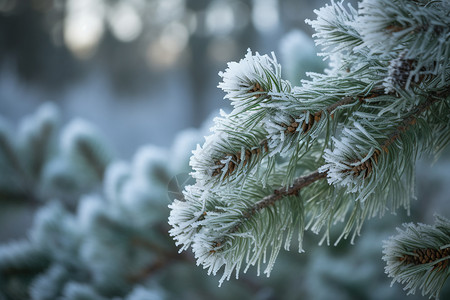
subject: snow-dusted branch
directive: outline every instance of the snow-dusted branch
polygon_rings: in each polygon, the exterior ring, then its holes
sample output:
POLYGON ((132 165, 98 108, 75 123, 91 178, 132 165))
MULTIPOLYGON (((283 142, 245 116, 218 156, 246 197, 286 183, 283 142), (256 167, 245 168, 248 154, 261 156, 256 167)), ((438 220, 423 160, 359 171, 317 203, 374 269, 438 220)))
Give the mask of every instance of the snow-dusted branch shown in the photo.
POLYGON ((450 274, 450 220, 436 215, 436 222, 434 225, 416 224, 412 223, 404 224, 404 229, 397 228, 398 234, 384 242, 383 259, 387 265, 385 269, 389 277, 393 277, 392 284, 396 282, 404 284, 409 294, 414 294, 417 289, 421 289, 423 295, 427 295, 438 298, 441 289, 450 274))
POLYGON ((237 276, 243 263, 247 266, 267 264, 265 273, 269 275, 282 244, 288 249, 294 229, 299 232, 299 248, 302 252, 303 231, 311 229, 315 234, 325 230, 322 241, 330 239, 330 227, 339 221, 346 222, 338 241, 352 234, 352 241, 359 233, 365 220, 402 206, 409 210, 410 199, 414 197, 414 168, 417 158, 423 154, 437 155, 450 142, 449 83, 450 78, 449 51, 450 6, 444 1, 363 0, 357 9, 334 2, 317 11, 317 21, 308 21, 316 31, 316 44, 324 47, 322 55, 331 62, 323 74, 309 73, 310 80, 303 80, 301 86, 293 86, 281 77, 281 67, 273 56, 248 53, 241 61, 230 63, 219 86, 224 90, 233 107, 232 112, 215 119, 213 134, 207 137, 203 146, 198 146, 191 159, 195 184, 186 188, 181 198, 170 205, 170 233, 183 251, 191 246, 198 263, 214 275, 224 267, 220 284, 235 271, 237 276))
MULTIPOLYGON (((315 171, 315 172, 302 176, 296 179, 292 185, 288 187, 282 187, 278 189, 274 190, 272 194, 266 196, 262 199, 251 206, 242 213, 242 221, 247 221, 260 211, 270 206, 273 206, 276 202, 281 200, 287 196, 297 196, 301 189, 317 181, 326 177, 326 173, 320 173, 319 171, 315 171)), ((229 233, 237 232, 242 224, 242 222, 237 222, 237 224, 229 230, 229 233)))
MULTIPOLYGON (((345 163, 349 168, 345 170, 341 170, 341 172, 352 172, 355 176, 359 176, 362 172, 365 180, 372 172, 374 168, 373 164, 377 164, 380 156, 382 152, 389 153, 389 147, 400 138, 402 134, 411 129, 412 126, 416 124, 417 120, 423 112, 427 110, 435 103, 442 99, 435 97, 435 93, 431 93, 427 100, 422 103, 413 109, 385 139, 380 143, 378 148, 374 150, 371 156, 365 155, 363 161, 361 160, 355 159, 352 164, 345 163)), ((441 96, 446 96, 442 93, 437 93, 441 96)))

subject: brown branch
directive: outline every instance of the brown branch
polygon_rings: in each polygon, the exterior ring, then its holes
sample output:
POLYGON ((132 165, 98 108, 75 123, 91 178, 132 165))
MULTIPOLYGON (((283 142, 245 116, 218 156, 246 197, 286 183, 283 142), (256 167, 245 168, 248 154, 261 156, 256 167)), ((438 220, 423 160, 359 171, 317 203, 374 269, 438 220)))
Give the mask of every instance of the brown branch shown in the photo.
POLYGON ((333 113, 335 109, 341 106, 349 104, 358 101, 362 103, 367 99, 373 98, 383 94, 385 89, 377 88, 372 90, 370 94, 366 96, 347 96, 336 102, 330 105, 324 109, 316 112, 317 113, 309 113, 308 123, 305 119, 300 125, 292 116, 289 124, 279 124, 286 129, 284 134, 296 134, 299 132, 302 134, 305 134, 309 132, 315 123, 317 123, 321 120, 322 116, 322 112, 325 111, 333 117, 333 113), (299 126, 302 127, 300 131, 296 130, 299 126))
MULTIPOLYGON (((289 187, 282 187, 278 189, 274 190, 273 194, 268 195, 248 208, 243 212, 240 223, 239 222, 227 232, 229 234, 237 232, 241 227, 244 221, 249 219, 256 215, 260 211, 268 207, 275 205, 275 203, 281 200, 287 196, 298 195, 301 189, 321 179, 326 178, 327 174, 326 172, 321 173, 318 171, 300 177, 294 180, 294 183, 289 187)), ((213 247, 215 248, 219 247, 223 244, 224 240, 220 240, 213 243, 213 247)), ((214 249, 209 252, 213 253, 217 251, 214 249)))
MULTIPOLYGON (((380 147, 383 151, 387 153, 389 152, 388 147, 401 137, 401 135, 412 127, 417 122, 417 118, 433 104, 440 100, 433 95, 435 94, 431 94, 426 101, 416 107, 395 129, 388 137, 388 138, 381 143, 380 147)), ((364 175, 364 179, 368 177, 372 173, 373 169, 373 163, 378 163, 378 159, 381 154, 381 150, 376 149, 372 155, 371 159, 367 159, 364 163, 354 166, 348 165, 348 169, 342 172, 348 172, 353 171, 355 176, 359 176, 361 172, 365 171, 364 175)), ((440 96, 440 93, 436 93, 436 95, 440 96)), ((358 160, 354 160, 354 162, 358 162, 358 160)))
POLYGON ((409 129, 416 123, 418 117, 425 111, 433 104, 440 100, 432 95, 427 99, 427 100, 415 108, 410 114, 410 115, 403 120, 393 133, 390 134, 388 139, 381 144, 381 148, 386 152, 388 151, 387 148, 398 139, 401 135, 403 133, 409 129))
POLYGON ((363 101, 364 98, 362 97, 355 97, 357 98, 351 97, 345 97, 339 101, 336 102, 326 108, 325 110, 330 114, 338 107, 341 106, 357 101, 355 100, 363 101))
POLYGON ((137 283, 151 276, 159 271, 176 262, 192 262, 192 259, 183 253, 180 254, 175 251, 177 250, 166 250, 151 242, 150 241, 141 239, 136 237, 131 241, 134 246, 140 246, 158 255, 156 259, 153 263, 146 266, 134 274, 130 274, 127 276, 127 280, 132 283, 137 283))
MULTIPOLYGON (((414 29, 408 33, 409 35, 413 34, 417 34, 421 32, 428 32, 431 26, 433 28, 432 33, 436 35, 440 35, 445 32, 447 28, 443 26, 439 25, 427 24, 428 25, 418 26, 414 26, 414 29)), ((407 29, 411 27, 406 27, 400 24, 396 23, 397 24, 392 24, 385 27, 386 32, 391 33, 396 33, 407 29)))
MULTIPOLYGON (((301 189, 317 181, 317 180, 325 178, 328 174, 325 172, 320 174, 318 170, 314 172, 300 177, 294 180, 294 182, 289 188, 283 187, 276 190, 271 194, 265 197, 259 201, 249 208, 243 214, 243 219, 249 219, 259 211, 267 207, 272 206, 278 201, 286 196, 297 195, 301 189)), ((235 232, 236 230, 232 231, 235 232)))
MULTIPOLYGON (((225 171, 224 179, 232 174, 236 170, 242 161, 244 167, 248 164, 252 158, 269 153, 268 144, 268 140, 264 139, 256 146, 250 149, 246 149, 244 159, 241 159, 241 152, 239 151, 234 154, 230 153, 225 154, 224 157, 215 161, 215 165, 219 167, 213 170, 212 176, 216 176, 225 171), (228 157, 232 157, 226 170, 222 169, 226 166, 221 161, 228 157)), ((299 123, 292 117, 289 124, 278 124, 286 129, 285 134, 294 134, 298 133, 297 128, 301 125, 301 133, 305 134, 310 131, 314 124, 321 120, 323 111, 326 111, 329 115, 338 107, 358 101, 362 102, 366 99, 372 98, 383 94, 384 90, 380 89, 374 89, 368 96, 346 97, 315 113, 314 114, 310 113, 308 123, 305 121, 299 123)), ((253 88, 252 92, 264 91, 260 85, 257 82, 253 88)))

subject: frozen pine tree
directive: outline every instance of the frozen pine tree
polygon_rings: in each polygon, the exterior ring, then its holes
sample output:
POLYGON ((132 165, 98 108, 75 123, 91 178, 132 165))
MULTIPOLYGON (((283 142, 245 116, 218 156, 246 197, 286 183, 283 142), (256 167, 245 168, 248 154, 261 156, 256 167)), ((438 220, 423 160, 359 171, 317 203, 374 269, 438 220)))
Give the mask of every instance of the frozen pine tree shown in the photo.
MULTIPOLYGON (((219 84, 234 109, 229 113, 223 112, 216 118, 212 133, 193 153, 190 163, 196 184, 186 187, 182 197, 171 204, 169 222, 172 227, 170 232, 182 251, 191 248, 197 260, 211 274, 222 273, 221 282, 253 266, 269 275, 281 248, 288 250, 295 234, 300 253, 305 230, 323 234, 322 242, 330 243, 330 228, 343 221, 343 231, 334 243, 350 237, 352 242, 359 233, 365 220, 402 207, 407 211, 414 196, 415 161, 422 155, 438 156, 450 140, 450 1, 362 0, 356 9, 341 2, 333 2, 316 11, 317 20, 306 20, 316 32, 313 36, 329 66, 324 73, 308 73, 310 80, 303 80, 298 87, 282 78, 281 67, 274 54, 264 55, 250 51, 238 62, 229 63, 219 84)), ((439 291, 450 272, 449 257, 449 221, 439 217, 436 227, 407 225, 407 231, 400 231, 400 237, 385 243, 386 272, 412 293, 418 288, 426 295, 438 297, 439 291)))

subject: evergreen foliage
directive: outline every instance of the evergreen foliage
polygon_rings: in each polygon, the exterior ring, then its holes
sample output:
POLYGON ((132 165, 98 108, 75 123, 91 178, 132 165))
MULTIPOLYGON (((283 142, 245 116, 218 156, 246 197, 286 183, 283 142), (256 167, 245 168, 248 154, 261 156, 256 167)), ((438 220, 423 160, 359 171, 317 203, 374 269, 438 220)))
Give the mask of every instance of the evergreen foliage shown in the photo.
MULTIPOLYGON (((367 231, 352 249, 339 241, 350 237, 353 242, 366 220, 403 207, 409 212, 410 200, 414 198, 415 162, 423 155, 438 157, 450 142, 450 6, 449 1, 363 0, 357 8, 335 1, 316 11, 317 19, 307 21, 315 30, 315 42, 328 66, 322 73, 308 73, 309 79, 296 86, 284 78, 275 54, 263 55, 249 51, 241 61, 229 63, 219 84, 234 109, 229 113, 221 112, 204 143, 191 152, 207 130, 186 130, 179 134, 170 150, 148 145, 140 147, 130 162, 117 159, 107 141, 93 125, 79 118, 63 125, 57 107, 45 103, 35 114, 22 120, 16 130, 0 117, 0 198, 1 204, 32 207, 35 217, 27 238, 0 245, 0 299, 135 300, 170 299, 211 299, 248 298, 265 299, 303 292, 311 299, 344 299, 349 292, 366 299, 399 298, 394 289, 383 289, 377 282, 377 295, 371 295, 365 284, 376 276, 376 268, 367 264, 377 255, 377 234, 367 231), (269 276, 276 261, 284 265, 277 281, 285 283, 282 294, 269 293, 248 277, 229 284, 225 293, 216 288, 217 282, 193 268, 194 261, 188 253, 177 253, 191 248, 197 262, 211 274, 221 273, 219 283, 253 267, 269 276), (313 252, 303 240, 310 232, 321 235, 319 244, 330 243, 339 229, 334 249, 321 248, 313 252), (289 250, 294 239, 297 251, 306 253, 283 260, 282 249, 289 250), (329 255, 336 249, 353 253, 347 259, 329 255), (167 207, 168 188, 177 198, 167 207), (195 182, 185 187, 189 170, 195 182)), ((449 220, 437 216, 436 225, 407 224, 385 243, 383 251, 387 274, 411 293, 420 289, 424 295, 437 298, 449 274, 450 242, 449 220)))
POLYGON ((114 157, 110 147, 102 136, 93 125, 80 120, 76 120, 67 125, 59 133, 60 118, 58 109, 52 104, 46 103, 40 107, 36 113, 24 119, 19 125, 16 134, 8 123, 0 118, 0 169, 5 176, 0 176, 0 191, 1 199, 12 201, 19 200, 41 204, 43 200, 57 197, 69 203, 74 203, 81 194, 91 189, 102 180, 104 171, 107 165, 114 157))
MULTIPOLYGON (((269 275, 281 248, 289 249, 293 235, 297 235, 299 244, 298 251, 303 252, 302 241, 305 230, 323 234, 323 241, 330 242, 330 230, 335 223, 344 222, 343 230, 337 241, 358 235, 366 219, 403 207, 408 210, 414 194, 415 161, 422 155, 436 156, 448 145, 450 134, 450 6, 448 1, 362 0, 357 9, 334 1, 317 11, 317 20, 306 20, 315 30, 315 43, 323 48, 322 56, 330 63, 324 73, 309 73, 309 78, 296 87, 282 77, 281 67, 273 53, 269 56, 250 51, 238 62, 231 62, 225 71, 218 74, 223 78, 219 85, 234 109, 216 118, 212 133, 193 153, 190 163, 196 184, 186 187, 183 197, 170 205, 170 233, 182 250, 191 248, 199 264, 208 270, 208 274, 222 273, 220 284, 232 275, 255 265, 258 270, 265 264, 264 274, 269 275)), ((434 297, 447 276, 441 275, 428 279, 434 282, 423 289, 434 297)), ((408 277, 412 293, 421 279, 417 277, 408 277)), ((403 283, 407 275, 391 271, 387 272, 403 283)), ((443 263, 439 273, 448 274, 448 263, 443 263)), ((448 248, 448 243, 433 245, 448 248)))
MULTIPOLYGON (((192 129, 179 133, 171 150, 148 145, 140 147, 131 162, 113 159, 113 151, 99 130, 86 121, 78 119, 70 122, 60 130, 59 113, 53 104, 43 104, 36 113, 20 122, 18 133, 28 126, 27 134, 14 135, 13 130, 6 121, 2 121, 3 144, 12 148, 1 153, 0 180, 16 183, 1 185, 3 205, 34 208, 35 218, 26 238, 0 245, 0 299, 67 300, 88 300, 117 299, 132 300, 179 299, 188 293, 191 299, 205 298, 212 293, 216 299, 248 298, 251 290, 244 285, 238 286, 227 295, 217 295, 215 281, 202 279, 201 273, 191 269, 192 257, 178 254, 168 233, 167 219, 168 213, 168 183, 174 175, 186 172, 191 149, 203 136, 200 130, 192 129), (29 163, 36 150, 49 148, 46 155, 40 155, 36 160, 40 166, 40 172, 33 173, 29 163), (30 145, 32 140, 34 148, 25 147, 29 152, 18 151, 15 147, 21 143, 30 145), (52 123, 52 136, 40 133, 52 123)), ((11 212, 5 209, 4 215, 11 212)))
POLYGON ((383 260, 387 262, 386 271, 389 277, 393 277, 393 283, 397 281, 405 284, 405 289, 409 290, 408 293, 414 293, 417 288, 421 289, 423 295, 427 295, 438 298, 441 289, 450 274, 449 262, 450 256, 450 220, 436 215, 436 223, 432 225, 408 223, 404 225, 404 229, 397 228, 398 234, 385 241, 384 248, 384 255, 383 260))

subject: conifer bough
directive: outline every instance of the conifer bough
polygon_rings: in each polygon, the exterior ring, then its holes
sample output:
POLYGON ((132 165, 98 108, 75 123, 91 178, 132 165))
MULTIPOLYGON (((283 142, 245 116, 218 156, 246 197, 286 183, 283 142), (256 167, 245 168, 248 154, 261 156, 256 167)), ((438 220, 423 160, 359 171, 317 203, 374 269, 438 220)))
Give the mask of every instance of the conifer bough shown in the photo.
MULTIPOLYGON (((223 272, 220 283, 244 267, 244 272, 251 266, 266 265, 264 272, 269 275, 281 247, 289 249, 294 232, 298 236, 299 252, 303 251, 302 241, 305 230, 323 234, 322 242, 330 242, 330 228, 339 221, 344 223, 342 234, 336 241, 358 235, 365 220, 401 206, 408 210, 410 201, 414 196, 414 165, 419 155, 438 155, 450 142, 450 1, 364 0, 355 8, 342 2, 333 2, 316 11, 317 20, 306 20, 315 30, 314 37, 330 67, 322 74, 308 73, 310 79, 295 87, 281 76, 281 67, 274 54, 268 56, 250 51, 238 62, 230 62, 225 72, 219 73, 223 80, 219 85, 231 102, 233 110, 216 118, 212 133, 193 153, 190 163, 196 183, 185 188, 183 199, 175 200, 170 206, 169 222, 172 227, 170 233, 182 250, 192 248, 198 263, 212 273, 223 272)), ((434 233, 424 230, 422 238, 399 254, 390 250, 393 243, 387 243, 385 250, 388 274, 406 285, 411 293, 419 286, 423 293, 436 297, 449 272, 449 231, 444 231, 432 245, 421 244, 423 236, 434 233), (422 263, 432 268, 431 284, 419 285, 423 277, 404 275, 422 263)), ((449 222, 441 217, 439 225, 450 227, 449 222)))

